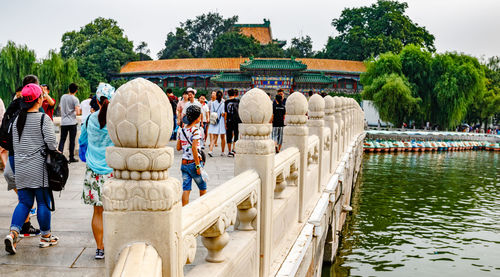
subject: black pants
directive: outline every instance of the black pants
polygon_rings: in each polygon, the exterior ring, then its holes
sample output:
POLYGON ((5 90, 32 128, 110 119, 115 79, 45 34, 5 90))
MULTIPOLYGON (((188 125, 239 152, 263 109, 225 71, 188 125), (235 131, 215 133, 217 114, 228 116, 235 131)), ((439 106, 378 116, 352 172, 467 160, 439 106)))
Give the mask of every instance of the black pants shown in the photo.
POLYGON ((226 136, 226 142, 229 143, 237 142, 239 134, 238 128, 238 124, 227 123, 226 136), (233 138, 233 134, 234 136, 234 141, 233 138))
POLYGON ((69 158, 72 159, 74 158, 75 141, 77 132, 77 125, 75 124, 76 125, 71 125, 61 126, 61 133, 59 145, 58 150, 63 153, 65 142, 69 131, 69 158))

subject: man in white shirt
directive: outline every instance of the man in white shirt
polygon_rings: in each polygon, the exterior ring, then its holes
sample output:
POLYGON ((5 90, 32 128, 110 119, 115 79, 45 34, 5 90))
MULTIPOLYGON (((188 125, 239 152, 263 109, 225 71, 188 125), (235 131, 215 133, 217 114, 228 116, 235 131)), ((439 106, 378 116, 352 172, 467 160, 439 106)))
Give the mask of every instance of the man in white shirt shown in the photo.
POLYGON ((89 95, 89 98, 86 99, 82 101, 80 105, 82 112, 82 124, 87 117, 87 116, 91 114, 91 107, 90 103, 92 99, 92 95, 89 95))

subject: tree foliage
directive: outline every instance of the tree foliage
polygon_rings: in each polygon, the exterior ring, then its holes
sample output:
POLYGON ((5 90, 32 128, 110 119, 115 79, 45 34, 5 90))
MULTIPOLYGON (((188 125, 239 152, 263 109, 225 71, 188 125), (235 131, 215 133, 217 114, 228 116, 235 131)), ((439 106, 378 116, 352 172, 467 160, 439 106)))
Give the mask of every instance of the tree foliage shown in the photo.
POLYGON ((158 58, 161 59, 187 58, 191 58, 194 56, 189 52, 188 48, 190 44, 189 42, 188 35, 183 28, 177 27, 175 34, 173 32, 169 32, 166 39, 165 44, 165 48, 161 50, 158 54, 158 58))
POLYGON ((24 45, 17 45, 10 41, 0 52, 0 96, 6 105, 10 103, 15 89, 21 86, 24 76, 31 74, 37 75, 41 84, 49 84, 52 97, 58 101, 61 95, 67 92, 69 84, 74 82, 79 85, 79 91, 77 96, 82 99, 86 98, 90 91, 87 81, 80 76, 79 74, 76 60, 72 58, 68 59, 63 59, 61 55, 53 50, 49 51, 47 58, 37 62, 36 56, 33 50, 24 45))
POLYGON ((78 84, 79 90, 76 96, 82 100, 87 98, 90 92, 88 82, 79 75, 76 59, 72 58, 66 60, 62 58, 62 55, 52 50, 49 53, 47 58, 42 61, 39 65, 38 73, 37 74, 41 83, 49 84, 50 88, 51 96, 58 102, 60 98, 63 94, 67 93, 69 85, 74 82, 78 84))
POLYGON ((213 47, 210 52, 209 57, 247 57, 257 55, 260 51, 260 46, 258 42, 252 37, 248 37, 236 31, 233 31, 222 34, 213 42, 213 47))
POLYGON ((23 77, 29 74, 33 74, 37 71, 36 57, 35 52, 24 45, 22 46, 17 46, 13 41, 9 41, 6 46, 1 49, 0 54, 0 97, 2 98, 6 105, 11 102, 13 93, 15 93, 16 88, 21 86, 23 77))
POLYGON ((404 122, 410 120, 412 116, 418 111, 418 105, 421 99, 413 95, 410 83, 403 74, 401 60, 399 56, 391 53, 381 54, 378 59, 367 63, 367 72, 361 76, 361 81, 364 85, 364 89, 362 93, 364 99, 372 100, 379 113, 381 119, 392 123, 399 126, 404 122))
POLYGON ((257 57, 268 58, 281 58, 285 57, 285 51, 278 44, 274 43, 268 43, 270 44, 262 45, 260 47, 260 51, 257 57))
POLYGON ((149 56, 151 52, 149 48, 148 49, 148 44, 144 41, 142 41, 136 48, 135 50, 138 55, 140 61, 147 60, 151 60, 153 59, 149 56))
POLYGON ((209 12, 210 13, 199 15, 194 19, 190 19, 180 23, 180 27, 177 27, 175 33, 171 32, 168 33, 165 43, 165 48, 158 53, 158 59, 185 58, 189 58, 194 57, 198 58, 207 57, 213 54, 212 49, 217 38, 223 34, 231 31, 234 24, 238 21, 238 16, 233 16, 225 19, 221 14, 209 12))
POLYGON ((377 3, 367 6, 356 8, 347 8, 342 11, 341 16, 337 19, 333 19, 332 25, 339 34, 335 37, 329 37, 327 44, 320 56, 324 58, 328 58, 354 60, 365 60, 370 57, 375 57, 382 53, 388 52, 399 53, 405 45, 414 44, 425 48, 431 52, 435 52, 434 41, 434 36, 425 29, 412 21, 405 13, 408 7, 408 3, 386 0, 378 0, 377 3))
POLYGON ((466 117, 474 103, 480 103, 488 97, 492 97, 492 93, 486 95, 486 87, 487 79, 484 72, 484 68, 477 59, 463 54, 451 53, 438 54, 432 55, 429 51, 413 45, 408 45, 399 54, 387 53, 367 62, 367 72, 361 75, 361 82, 364 87, 363 98, 374 101, 374 105, 378 108, 382 119, 400 125, 403 121, 414 120, 422 124, 427 121, 448 129, 458 126, 466 117))
POLYGON ((92 89, 96 88, 99 82, 104 81, 109 82, 113 74, 119 71, 121 67, 127 62, 137 60, 138 56, 133 50, 133 42, 128 39, 115 20, 99 17, 90 23, 84 26, 78 31, 73 31, 65 33, 62 38, 61 54, 63 58, 75 58, 77 62, 80 75, 88 81, 92 89))
POLYGON ((314 51, 312 49, 312 41, 311 37, 307 35, 308 36, 302 37, 298 37, 292 38, 290 47, 286 50, 286 55, 287 57, 291 57, 308 58, 313 56, 314 55, 314 51))

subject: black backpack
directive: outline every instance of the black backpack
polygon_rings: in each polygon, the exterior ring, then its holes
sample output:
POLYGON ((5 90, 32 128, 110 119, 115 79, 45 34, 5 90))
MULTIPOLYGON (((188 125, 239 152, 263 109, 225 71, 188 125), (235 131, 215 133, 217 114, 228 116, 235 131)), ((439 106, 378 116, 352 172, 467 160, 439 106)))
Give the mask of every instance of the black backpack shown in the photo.
POLYGON ((227 121, 231 123, 236 124, 241 123, 241 121, 238 112, 239 105, 239 101, 238 99, 234 99, 237 101, 230 101, 226 102, 227 108, 227 121))
POLYGON ((14 122, 21 110, 21 105, 22 97, 17 99, 13 100, 6 110, 4 114, 0 128, 0 146, 8 151, 12 154, 13 150, 12 133, 13 129, 12 127, 14 122))
POLYGON ((45 144, 45 148, 42 154, 45 158, 45 164, 47 169, 48 175, 48 181, 52 206, 49 210, 54 211, 55 209, 54 198, 52 192, 55 191, 60 191, 64 190, 69 174, 68 160, 66 158, 62 153, 56 150, 50 150, 44 140, 43 129, 43 125, 45 114, 42 114, 41 121, 40 129, 42 134, 42 138, 45 144))

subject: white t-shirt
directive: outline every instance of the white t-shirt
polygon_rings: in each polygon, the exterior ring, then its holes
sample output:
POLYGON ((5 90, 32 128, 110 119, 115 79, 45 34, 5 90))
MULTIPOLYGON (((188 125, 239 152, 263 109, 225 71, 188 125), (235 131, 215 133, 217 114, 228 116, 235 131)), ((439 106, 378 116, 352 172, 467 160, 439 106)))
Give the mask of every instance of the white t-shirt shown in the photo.
MULTIPOLYGON (((192 144, 194 140, 199 140, 199 142, 200 142, 202 138, 201 136, 201 132, 198 127, 194 126, 190 128, 179 128, 177 135, 177 138, 180 140, 182 149, 183 150, 182 159, 189 160, 194 160, 194 158, 192 150, 192 144), (184 132, 185 134, 187 136, 184 136, 184 132)), ((197 148, 200 159, 201 161, 201 143, 197 143, 199 144, 197 148)))
POLYGON ((91 114, 91 107, 90 105, 91 99, 87 99, 82 101, 80 107, 81 105, 82 113, 82 119, 86 118, 87 116, 91 114))
MULTIPOLYGON (((195 105, 199 107, 200 107, 201 111, 202 110, 202 106, 201 103, 200 103, 196 100, 193 101, 195 102, 190 102, 188 101, 184 106, 182 112, 182 116, 183 118, 186 114, 187 108, 191 106, 191 105, 195 105)), ((203 117, 204 117, 203 112, 202 113, 202 121, 204 120, 203 117)))
POLYGON ((206 103, 202 104, 201 105, 201 110, 203 117, 203 122, 209 122, 209 105, 206 103))

